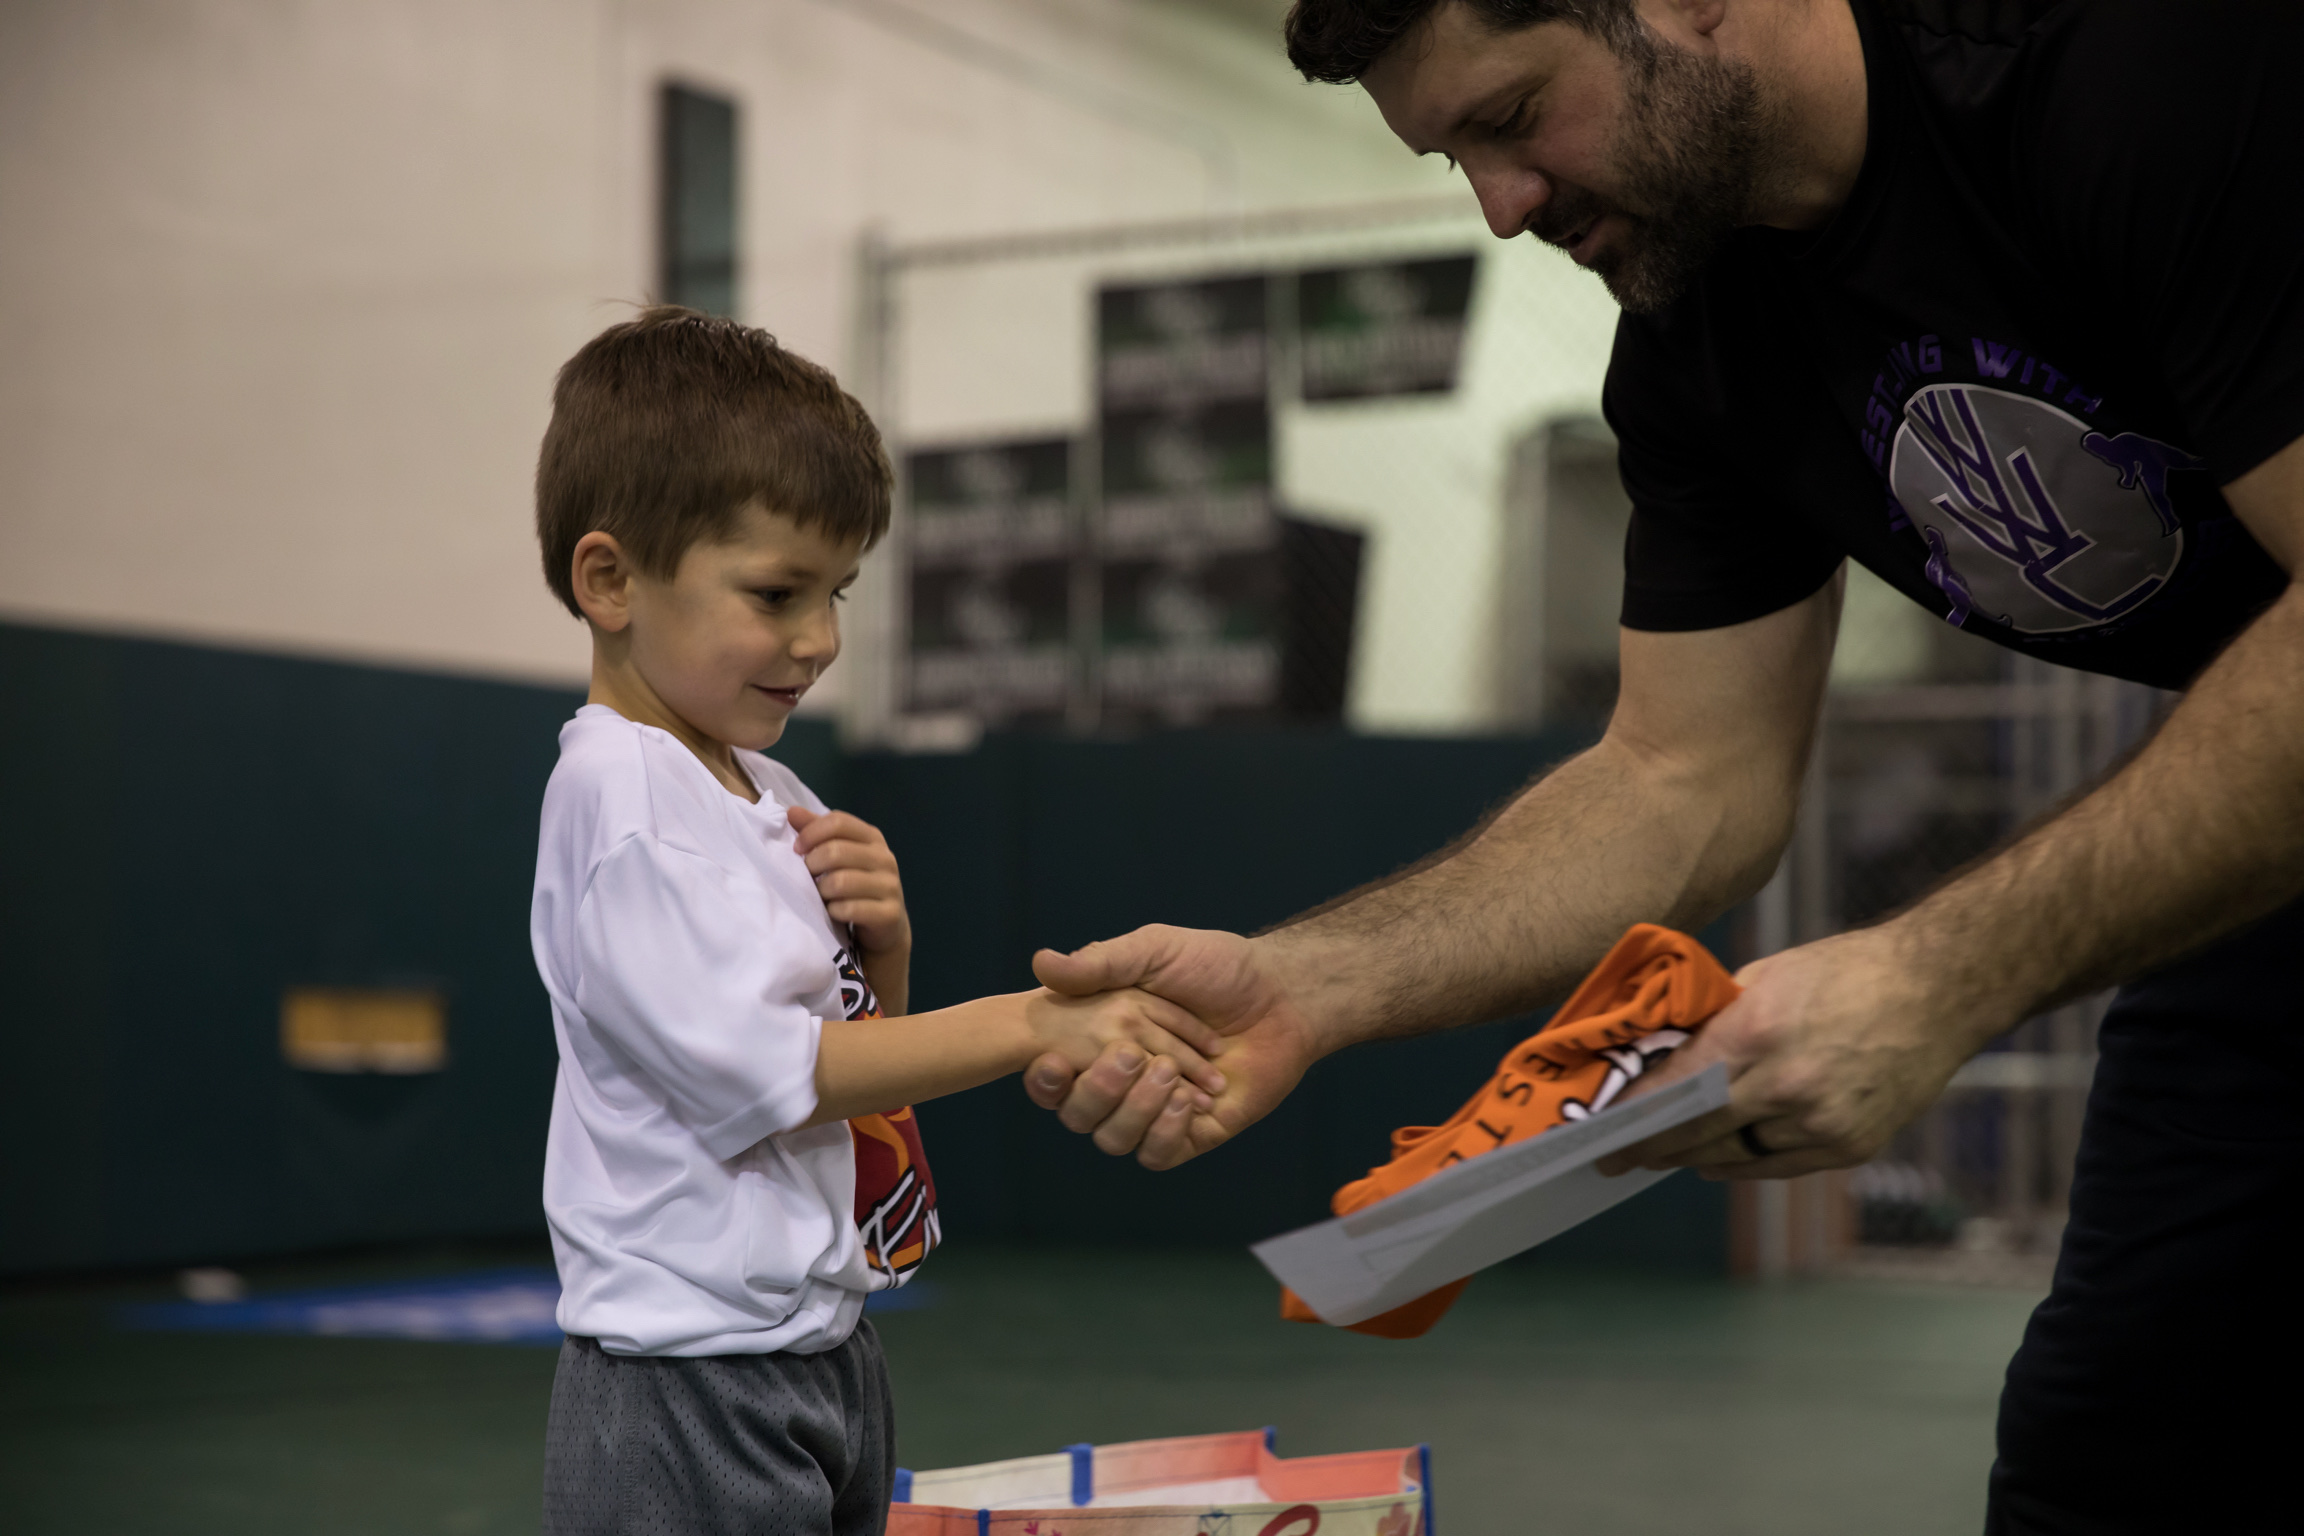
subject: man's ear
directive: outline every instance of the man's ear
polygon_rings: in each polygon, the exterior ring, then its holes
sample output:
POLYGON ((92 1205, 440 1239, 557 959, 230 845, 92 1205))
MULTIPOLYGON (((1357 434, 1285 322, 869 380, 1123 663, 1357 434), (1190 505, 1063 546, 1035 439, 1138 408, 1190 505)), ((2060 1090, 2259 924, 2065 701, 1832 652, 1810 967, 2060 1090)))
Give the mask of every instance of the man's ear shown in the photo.
POLYGON ((1709 37, 1725 20, 1727 0, 1643 0, 1636 8, 1648 14, 1646 19, 1669 38, 1678 29, 1697 37, 1709 37))
POLYGON ((572 554, 571 583, 576 601, 587 619, 601 630, 611 633, 621 632, 630 622, 631 581, 636 573, 632 561, 612 535, 596 530, 581 537, 572 554))

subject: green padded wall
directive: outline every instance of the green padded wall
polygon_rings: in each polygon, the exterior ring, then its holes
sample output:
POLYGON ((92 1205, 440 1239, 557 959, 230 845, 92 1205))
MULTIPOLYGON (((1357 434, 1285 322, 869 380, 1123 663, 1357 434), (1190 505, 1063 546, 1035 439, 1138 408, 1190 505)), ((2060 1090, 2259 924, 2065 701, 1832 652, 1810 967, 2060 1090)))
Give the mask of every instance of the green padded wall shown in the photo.
POLYGON ((554 730, 577 700, 562 691, 0 625, 0 705, 12 727, 0 765, 0 889, 10 1113, 0 1119, 0 1260, 9 1270, 151 1263, 535 1226, 538 1153, 555 1063, 546 1008, 525 949, 538 794, 555 756, 554 730), (286 985, 382 985, 437 984, 449 997, 451 1067, 418 1077, 330 1076, 288 1070, 278 1053, 279 996, 286 985))
MULTIPOLYGON (((182 1263, 398 1240, 541 1230, 536 1196, 554 1060, 547 1007, 526 947, 536 810, 573 692, 0 624, 0 708, 11 725, 0 758, 0 990, 7 1113, 0 1116, 0 1272, 182 1263), (291 1071, 278 1056, 278 1001, 286 985, 438 985, 450 999, 450 1067, 425 1077, 338 1077, 291 1071)), ((1572 742, 1557 740, 1407 741, 1283 729, 1159 735, 1122 743, 1008 735, 959 756, 844 755, 822 725, 798 722, 779 751, 821 794, 884 827, 902 862, 918 931, 915 1007, 1030 986, 1029 955, 1156 921, 1255 929, 1445 843, 1572 742)), ((1328 1193, 1381 1157, 1390 1127, 1448 1115, 1533 1019, 1351 1051, 1319 1066, 1280 1112, 1221 1152, 1164 1176, 1104 1157, 1000 1082, 922 1110, 952 1241, 983 1237, 1127 1243, 1243 1242, 1322 1215, 1328 1193)), ((1725 1200, 1719 1188, 1681 1177, 1565 1237, 1547 1254, 1718 1270, 1725 1260, 1725 1200)))

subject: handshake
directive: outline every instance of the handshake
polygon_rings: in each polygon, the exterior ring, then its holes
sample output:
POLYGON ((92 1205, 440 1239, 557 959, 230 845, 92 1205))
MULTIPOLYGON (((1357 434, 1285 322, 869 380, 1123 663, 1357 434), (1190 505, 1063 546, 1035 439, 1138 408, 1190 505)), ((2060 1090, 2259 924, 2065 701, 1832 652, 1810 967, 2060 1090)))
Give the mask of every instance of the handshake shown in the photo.
MULTIPOLYGON (((977 1001, 903 1020, 901 1029, 827 1031, 819 1058, 817 1123, 938 1097, 1022 1070, 1027 1095, 1104 1151, 1162 1171, 1212 1150, 1271 1112, 1319 1058, 1356 1041, 1519 1012, 1544 989, 1544 976, 1436 969, 1430 953, 1410 957, 1415 925, 1399 910, 1349 923, 1298 921, 1256 937, 1154 924, 1067 954, 1042 949, 1032 963, 1044 990, 977 1001)), ((1744 993, 1634 1093, 1690 1077, 1716 1060, 1731 1068, 1732 1104, 1604 1159, 1603 1173, 1693 1165, 1718 1178, 1782 1178, 1866 1161, 1937 1095, 1975 1043, 1926 1005, 1892 925, 1822 939, 1754 963, 1737 976, 1744 993), (1883 1016, 1880 998, 1907 1000, 1883 1016)), ((851 925, 872 987, 901 1015, 911 937, 893 859, 878 831, 848 815, 791 812, 801 851, 835 921, 851 925)), ((1596 955, 1610 941, 1599 930, 1588 937, 1596 955)), ((1573 975, 1549 978, 1564 991, 1573 975)))
POLYGON ((1023 1071, 1029 1096, 1109 1154, 1134 1154, 1147 1169, 1167 1169, 1214 1148, 1279 1104, 1321 1052, 1290 998, 1311 990, 1274 981, 1282 967, 1268 951, 1274 939, 1155 925, 1065 955, 1043 949, 1033 961, 1044 990, 980 999, 931 1013, 879 1020, 877 1014, 907 1015, 911 927, 895 860, 881 831, 846 812, 788 811, 796 847, 825 902, 826 915, 852 933, 875 1017, 824 1032, 817 1063, 817 1106, 809 1125, 889 1110, 1023 1071))
POLYGON ((1256 942, 1233 934, 1153 925, 1067 955, 1043 949, 1034 958, 1034 971, 1046 990, 1032 995, 1025 1008, 1032 1033, 1045 1047, 1023 1073, 1028 1096, 1111 1155, 1133 1155, 1148 1169, 1168 1169, 1212 1149, 1269 1111, 1292 1089, 1318 1054, 1306 1022, 1272 979, 1256 942))

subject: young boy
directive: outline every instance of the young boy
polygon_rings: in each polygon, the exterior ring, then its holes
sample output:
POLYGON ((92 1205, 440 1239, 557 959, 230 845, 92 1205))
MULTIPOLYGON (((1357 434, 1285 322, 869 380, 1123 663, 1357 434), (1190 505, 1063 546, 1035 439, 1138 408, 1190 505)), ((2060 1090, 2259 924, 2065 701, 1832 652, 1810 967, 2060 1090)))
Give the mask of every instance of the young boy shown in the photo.
POLYGON ((655 308, 594 338, 560 372, 536 483, 546 581, 593 636, 590 700, 564 728, 542 815, 531 941, 553 1008, 560 1057, 543 1188, 563 1290, 557 1318, 566 1333, 549 1414, 544 1526, 547 1533, 880 1532, 889 1500, 894 1440, 883 1359, 862 1307, 868 1292, 905 1283, 940 1236, 933 1188, 910 1104, 1014 1073, 1051 1050, 1084 1069, 1108 1043, 1133 1041, 1182 1114, 1221 1090, 1214 1033, 1164 1002, 1132 991, 1084 1000, 1026 992, 905 1018, 910 926, 895 863, 879 831, 826 807, 787 769, 760 755, 839 650, 836 604, 888 524, 891 474, 875 428, 830 376, 758 331, 677 308, 655 308))

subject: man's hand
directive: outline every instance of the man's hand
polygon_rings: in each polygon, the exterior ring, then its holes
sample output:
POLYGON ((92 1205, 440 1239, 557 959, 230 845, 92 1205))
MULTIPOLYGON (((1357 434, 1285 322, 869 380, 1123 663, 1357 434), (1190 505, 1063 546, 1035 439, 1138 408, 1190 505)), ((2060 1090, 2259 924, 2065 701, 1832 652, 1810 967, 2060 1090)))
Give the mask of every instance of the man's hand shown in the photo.
POLYGON ((796 833, 795 847, 810 872, 831 918, 852 928, 859 950, 858 959, 886 1015, 903 1015, 908 1005, 908 967, 912 933, 896 862, 883 834, 875 827, 846 812, 817 813, 795 805, 786 814, 796 833))
POLYGON ((1688 1166, 1716 1178, 1781 1178, 1866 1162, 1939 1095, 1959 1064, 2014 1020, 1960 1015, 1912 973, 1893 924, 1827 938, 1754 962, 1736 975, 1745 991, 1627 1098, 1654 1091, 1720 1062, 1732 1072, 1731 1105, 1600 1161, 1605 1174, 1688 1166), (1747 1139, 1771 1150, 1757 1157, 1747 1139))
POLYGON ((1229 933, 1153 925, 1066 955, 1043 949, 1033 958, 1036 975, 1051 990, 1080 996, 1132 985, 1181 1006, 1227 1037, 1220 1061, 1226 1087, 1205 1107, 1186 1083, 1153 1081, 1141 1053, 1111 1047, 1083 1073, 1054 1053, 1040 1058, 1025 1073, 1027 1094, 1076 1132, 1091 1132, 1098 1147, 1117 1156, 1133 1150, 1144 1167, 1164 1170, 1211 1150, 1270 1112, 1322 1053, 1260 943, 1229 933))
POLYGON ((1132 1060, 1128 1047, 1141 1048, 1132 1055, 1149 1058, 1145 1081, 1179 1087, 1175 1099, 1207 1110, 1212 1096, 1228 1086, 1224 1074, 1209 1060, 1227 1049, 1222 1037, 1188 1012, 1169 1001, 1132 987, 1077 996, 1045 990, 1025 995, 1024 1019, 1041 1061, 1052 1057, 1082 1071, 1109 1057, 1132 1060), (1203 1091, 1193 1095, 1182 1085, 1193 1084, 1203 1091))

